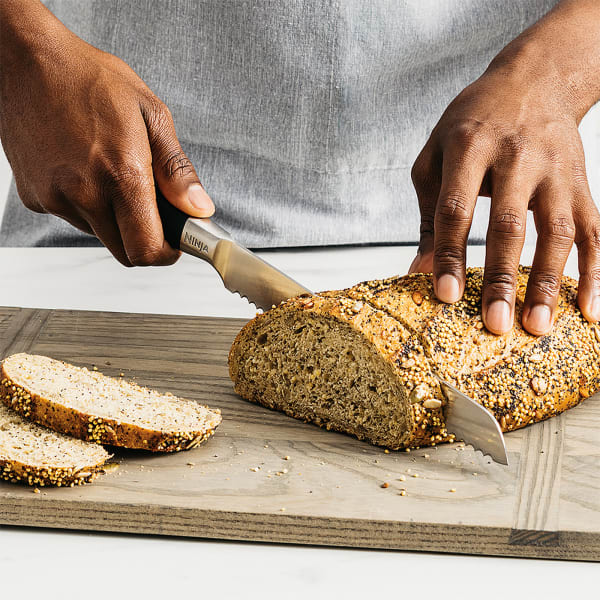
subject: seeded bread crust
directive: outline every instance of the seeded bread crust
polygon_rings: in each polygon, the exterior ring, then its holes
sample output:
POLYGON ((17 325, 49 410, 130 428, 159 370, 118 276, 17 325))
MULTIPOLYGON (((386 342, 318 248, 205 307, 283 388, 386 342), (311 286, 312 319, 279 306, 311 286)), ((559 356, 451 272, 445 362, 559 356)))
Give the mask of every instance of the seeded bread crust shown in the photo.
POLYGON ((47 486, 62 487, 72 487, 92 482, 98 475, 104 472, 102 464, 94 465, 77 470, 56 468, 41 468, 34 465, 29 465, 16 461, 8 460, 0 458, 0 479, 7 482, 16 483, 22 483, 32 486, 36 486, 43 487, 47 486))
POLYGON ((104 465, 111 456, 105 449, 100 446, 77 440, 29 422, 13 411, 0 404, 0 480, 15 483, 23 483, 33 486, 73 486, 91 482, 104 470, 104 465))
MULTIPOLYGON (((15 382, 6 366, 6 358, 0 369, 0 401, 28 420, 51 429, 85 441, 134 449, 142 449, 155 452, 172 452, 191 449, 199 445, 211 436, 221 421, 220 411, 212 409, 213 419, 204 430, 180 432, 168 432, 141 427, 117 420, 79 411, 59 403, 50 400, 15 382)), ((142 392, 146 389, 134 384, 130 384, 142 392)), ((107 377, 97 372, 98 377, 107 377)))
POLYGON ((292 299, 257 317, 243 328, 232 346, 229 357, 230 374, 237 393, 248 400, 281 410, 292 416, 331 429, 336 429, 393 449, 425 446, 453 440, 444 425, 442 409, 445 400, 434 376, 434 371, 491 411, 506 432, 556 415, 574 406, 600 389, 600 329, 584 320, 576 305, 577 284, 567 276, 563 279, 555 324, 550 334, 539 338, 526 333, 520 323, 529 270, 522 266, 519 271, 515 325, 512 331, 500 337, 486 331, 480 318, 483 269, 468 269, 465 296, 455 305, 444 305, 434 298, 431 275, 419 274, 360 283, 351 288, 292 299), (404 435, 383 440, 371 434, 366 435, 355 422, 332 425, 326 414, 312 415, 310 407, 298 409, 297 403, 292 409, 285 391, 274 394, 271 388, 245 376, 247 361, 261 361, 261 350, 253 341, 268 327, 272 330, 292 312, 297 323, 315 316, 349 326, 390 366, 395 377, 406 391, 397 398, 397 402, 408 403, 409 417, 404 435))

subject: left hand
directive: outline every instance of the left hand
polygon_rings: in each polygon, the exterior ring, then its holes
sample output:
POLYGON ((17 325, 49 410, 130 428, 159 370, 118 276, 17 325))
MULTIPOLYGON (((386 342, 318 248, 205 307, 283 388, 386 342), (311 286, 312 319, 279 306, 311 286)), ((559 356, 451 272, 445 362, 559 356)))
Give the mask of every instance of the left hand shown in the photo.
MULTIPOLYGON (((559 74, 570 73, 570 57, 563 54, 574 51, 575 41, 566 49, 557 40, 557 30, 565 30, 574 10, 590 3, 566 0, 542 22, 508 46, 492 63, 482 77, 469 86, 448 106, 414 165, 412 175, 418 197, 422 220, 419 251, 409 271, 433 272, 435 293, 444 302, 457 302, 464 292, 466 244, 478 195, 492 197, 487 238, 482 313, 485 326, 494 333, 503 334, 513 326, 518 265, 524 240, 527 209, 533 210, 538 239, 524 305, 523 327, 536 336, 550 331, 556 308, 563 270, 573 243, 578 246, 580 277, 578 303, 583 314, 588 321, 600 321, 600 215, 591 197, 586 175, 584 154, 577 124, 597 98, 598 92, 578 87, 576 74, 565 81, 559 74), (559 45, 560 58, 549 44, 559 45)), ((600 32, 599 10, 594 27, 600 32)))

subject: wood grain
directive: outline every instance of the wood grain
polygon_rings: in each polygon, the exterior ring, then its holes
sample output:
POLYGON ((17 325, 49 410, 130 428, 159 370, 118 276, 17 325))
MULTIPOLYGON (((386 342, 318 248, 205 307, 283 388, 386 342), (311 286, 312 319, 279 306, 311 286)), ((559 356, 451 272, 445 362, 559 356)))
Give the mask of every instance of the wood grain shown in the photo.
POLYGON ((510 469, 491 463, 490 459, 457 444, 416 451, 385 454, 382 450, 343 435, 327 432, 242 400, 233 394, 225 360, 232 340, 243 324, 242 320, 92 312, 0 309, 0 354, 26 350, 97 368, 113 376, 122 372, 137 381, 223 409, 224 422, 210 442, 192 451, 170 455, 116 450, 120 468, 99 478, 93 485, 70 489, 45 489, 40 495, 25 487, 0 483, 0 523, 18 525, 245 540, 598 561, 600 554, 600 401, 594 397, 562 416, 506 435, 511 464, 510 469))

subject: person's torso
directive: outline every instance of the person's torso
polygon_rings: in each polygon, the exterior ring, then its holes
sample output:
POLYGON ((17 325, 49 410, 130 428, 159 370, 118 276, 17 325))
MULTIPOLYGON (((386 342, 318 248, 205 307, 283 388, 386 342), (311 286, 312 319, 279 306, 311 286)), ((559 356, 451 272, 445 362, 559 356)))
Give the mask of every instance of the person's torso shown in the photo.
MULTIPOLYGON (((174 0, 159 2, 152 0, 50 0, 46 4, 67 26, 91 44, 122 57, 171 109, 182 145, 193 161, 204 185, 218 207, 217 220, 244 243, 253 247, 418 241, 419 214, 410 179, 410 167, 448 102, 482 72, 501 48, 555 4, 556 0, 280 0, 174 0)), ((478 216, 472 233, 475 239, 485 236, 485 215, 478 216)))

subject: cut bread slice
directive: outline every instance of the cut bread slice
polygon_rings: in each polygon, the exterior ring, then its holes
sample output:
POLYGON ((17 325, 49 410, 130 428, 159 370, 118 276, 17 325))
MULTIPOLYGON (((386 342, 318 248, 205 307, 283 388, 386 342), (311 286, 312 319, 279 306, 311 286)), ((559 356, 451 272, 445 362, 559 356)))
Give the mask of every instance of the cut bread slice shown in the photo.
POLYGON ((34 486, 72 486, 90 482, 102 471, 102 466, 111 456, 102 446, 75 439, 29 422, 12 410, 0 404, 0 480, 25 483, 34 486))
POLYGON ((193 448, 211 436, 221 421, 220 411, 210 409, 194 401, 178 398, 173 395, 148 389, 122 379, 111 378, 100 373, 42 356, 20 353, 6 358, 1 366, 0 398, 3 403, 31 421, 82 440, 134 449, 169 452, 193 448))

